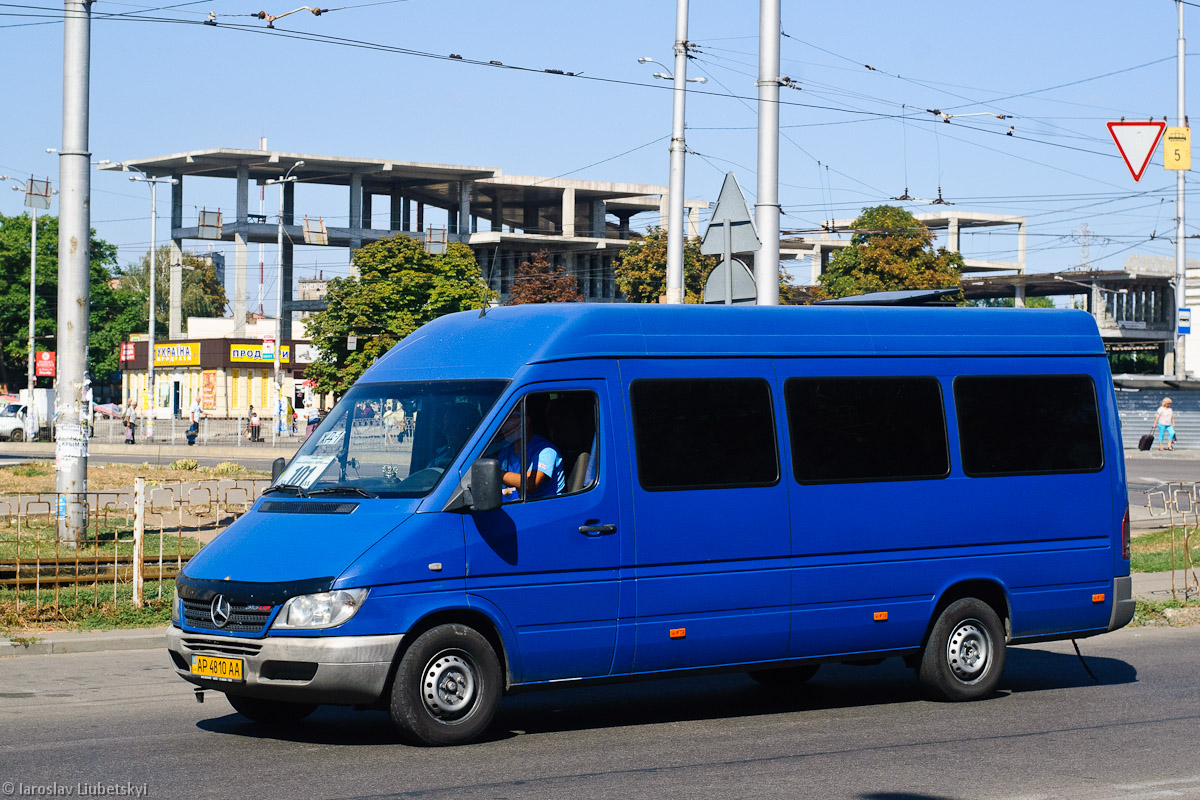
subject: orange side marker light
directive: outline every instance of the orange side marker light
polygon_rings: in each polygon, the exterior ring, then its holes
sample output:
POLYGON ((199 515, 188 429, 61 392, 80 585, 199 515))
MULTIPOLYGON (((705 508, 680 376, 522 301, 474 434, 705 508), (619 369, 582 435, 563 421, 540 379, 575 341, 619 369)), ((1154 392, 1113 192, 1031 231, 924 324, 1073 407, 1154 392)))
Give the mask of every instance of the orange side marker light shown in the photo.
POLYGON ((887 621, 888 619, 888 611, 878 611, 873 614, 874 621, 878 622, 887 621))
POLYGON ((671 639, 679 639, 686 638, 686 628, 678 628, 676 629, 670 629, 669 635, 671 639))
POLYGON ((1092 603, 1102 603, 1105 601, 1106 595, 1103 593, 1092 594, 1092 603))

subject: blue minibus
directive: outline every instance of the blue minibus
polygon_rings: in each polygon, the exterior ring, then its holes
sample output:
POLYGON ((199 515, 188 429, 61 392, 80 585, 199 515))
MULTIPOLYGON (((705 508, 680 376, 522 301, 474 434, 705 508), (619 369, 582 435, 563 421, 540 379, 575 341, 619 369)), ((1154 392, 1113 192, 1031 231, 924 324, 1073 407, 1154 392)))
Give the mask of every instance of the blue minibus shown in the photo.
POLYGON ((533 688, 735 669, 767 684, 800 684, 826 663, 904 658, 930 697, 955 701, 988 697, 1001 679, 1007 645, 1090 636, 1120 628, 1132 619, 1127 496, 1118 417, 1106 354, 1092 316, 1078 311, 859 307, 723 307, 551 304, 452 314, 421 327, 378 360, 339 401, 247 513, 192 558, 178 580, 167 647, 178 675, 203 689, 223 692, 238 713, 259 722, 297 722, 323 703, 386 709, 405 740, 424 745, 464 744, 486 731, 503 694, 533 688))

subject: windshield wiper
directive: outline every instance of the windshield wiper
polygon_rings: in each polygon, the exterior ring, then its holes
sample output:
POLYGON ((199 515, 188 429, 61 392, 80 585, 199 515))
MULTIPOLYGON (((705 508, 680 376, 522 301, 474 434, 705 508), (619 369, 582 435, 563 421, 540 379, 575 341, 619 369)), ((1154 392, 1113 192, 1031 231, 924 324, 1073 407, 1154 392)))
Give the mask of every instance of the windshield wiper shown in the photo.
POLYGON ((263 490, 260 494, 264 495, 275 492, 289 491, 302 498, 306 498, 310 495, 302 486, 288 483, 283 483, 270 486, 263 490))
POLYGON ((343 494, 356 494, 363 497, 374 499, 378 497, 377 495, 361 488, 356 486, 346 486, 335 486, 318 489, 309 493, 308 496, 343 494))

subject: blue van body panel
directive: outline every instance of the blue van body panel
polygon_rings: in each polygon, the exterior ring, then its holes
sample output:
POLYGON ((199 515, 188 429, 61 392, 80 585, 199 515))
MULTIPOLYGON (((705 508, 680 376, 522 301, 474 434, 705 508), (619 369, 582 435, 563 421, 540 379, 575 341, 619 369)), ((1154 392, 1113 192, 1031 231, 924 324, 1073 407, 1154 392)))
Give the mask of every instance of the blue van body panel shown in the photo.
MULTIPOLYGON (((293 500, 289 495, 279 494, 260 499, 251 509, 188 561, 183 573, 191 578, 268 583, 301 580, 320 575, 338 575, 416 510, 417 501, 402 499, 380 499, 363 502, 350 514, 290 514, 261 512, 259 507, 267 500, 293 500)), ((316 499, 303 502, 312 504, 330 502, 316 499)))
POLYGON ((337 629, 269 633, 273 636, 362 636, 406 633, 432 616, 467 612, 486 615, 503 643, 511 683, 522 684, 907 652, 921 648, 941 600, 964 583, 987 582, 1003 599, 1014 641, 1082 635, 1106 630, 1113 610, 1114 577, 1130 574, 1119 544, 1127 500, 1119 424, 1108 365, 1094 319, 1086 312, 942 308, 770 307, 760 308, 556 304, 507 307, 444 316, 413 333, 376 362, 358 382, 500 379, 510 382, 438 485, 423 500, 362 499, 352 515, 305 516, 251 511, 188 562, 187 576, 215 580, 285 582, 335 575, 333 588, 371 587, 360 612, 337 629), (934 479, 803 485, 794 477, 784 390, 789 377, 932 376, 942 389, 948 447, 948 475, 934 479), (767 487, 648 491, 639 481, 629 386, 638 379, 755 378, 769 385, 777 435, 778 481, 767 487), (1105 465, 1096 472, 975 478, 963 474, 953 383, 960 375, 1088 375, 1097 387, 1105 465), (442 511, 515 404, 532 391, 594 392, 599 414, 597 482, 587 492, 506 505, 487 513, 442 511), (616 525, 610 535, 584 535, 578 528, 600 523, 616 525))

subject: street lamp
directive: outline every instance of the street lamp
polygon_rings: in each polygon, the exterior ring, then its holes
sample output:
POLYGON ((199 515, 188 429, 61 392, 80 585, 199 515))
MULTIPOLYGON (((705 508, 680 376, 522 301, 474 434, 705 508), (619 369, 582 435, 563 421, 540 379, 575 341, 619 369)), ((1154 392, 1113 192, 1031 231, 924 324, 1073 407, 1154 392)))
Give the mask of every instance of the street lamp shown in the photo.
POLYGON ((279 184, 278 224, 277 233, 277 269, 276 292, 277 309, 275 330, 274 373, 276 418, 275 427, 276 433, 286 432, 289 428, 283 421, 282 383, 281 364, 283 303, 283 273, 282 264, 284 220, 285 187, 287 183, 296 181, 298 177, 290 175, 293 170, 306 164, 303 160, 298 160, 288 169, 283 178, 267 180, 265 185, 279 184))
MULTIPOLYGON (((36 283, 37 209, 49 210, 51 196, 58 192, 51 187, 49 177, 44 181, 37 181, 31 176, 25 185, 13 184, 12 191, 25 191, 25 205, 31 209, 30 297, 28 333, 27 380, 29 395, 26 416, 26 439, 31 440, 38 430, 37 405, 34 398, 35 376, 35 315, 36 283)), ((9 180, 10 176, 0 176, 0 180, 9 180)))
MULTIPOLYGON (((687 47, 688 0, 677 0, 676 17, 676 32, 674 45, 675 67, 672 76, 671 71, 654 73, 655 78, 673 81, 673 117, 670 153, 666 301, 670 304, 683 304, 685 295, 683 262, 686 232, 684 228, 684 181, 686 148, 684 130, 685 84, 689 82, 704 83, 707 79, 701 78, 690 81, 686 78, 687 47)), ((652 63, 668 68, 650 57, 640 57, 639 64, 652 63)))
POLYGON ((128 177, 130 181, 144 182, 149 185, 151 206, 150 225, 151 242, 149 261, 149 324, 147 384, 149 388, 150 404, 146 432, 146 439, 152 442, 154 438, 154 422, 157 411, 157 403, 154 368, 155 328, 156 284, 155 280, 156 266, 156 187, 158 183, 177 184, 179 179, 150 176, 139 168, 127 163, 121 163, 122 171, 132 170, 140 174, 128 177))

